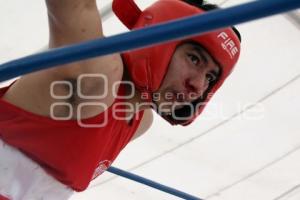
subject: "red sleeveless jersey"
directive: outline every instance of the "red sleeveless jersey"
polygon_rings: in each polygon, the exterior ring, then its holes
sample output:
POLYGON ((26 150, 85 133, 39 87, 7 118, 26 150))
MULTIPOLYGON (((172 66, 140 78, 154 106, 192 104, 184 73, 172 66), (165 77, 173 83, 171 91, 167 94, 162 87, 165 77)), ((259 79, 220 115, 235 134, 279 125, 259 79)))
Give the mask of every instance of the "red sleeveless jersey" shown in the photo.
MULTIPOLYGON (((143 115, 143 111, 137 113, 129 125, 124 119, 125 114, 124 109, 124 105, 115 106, 125 101, 121 99, 116 99, 113 105, 108 108, 107 111, 88 119, 82 120, 81 124, 88 125, 95 125, 97 126, 107 120, 107 124, 103 127, 86 128, 79 124, 77 120, 72 120, 60 121, 31 113, 15 106, 1 99, 0 100, 0 138, 8 144, 17 148, 45 169, 51 175, 61 182, 77 191, 81 191, 86 189, 91 180, 105 171, 115 159, 123 148, 127 145, 134 134, 140 123, 143 115), (116 112, 115 109, 123 109, 123 112, 116 112), (114 117, 115 115, 119 118, 114 117)), ((0 89, 0 99, 9 88, 8 87, 0 89)), ((124 93, 124 87, 120 86, 119 93, 119 97, 124 93)))

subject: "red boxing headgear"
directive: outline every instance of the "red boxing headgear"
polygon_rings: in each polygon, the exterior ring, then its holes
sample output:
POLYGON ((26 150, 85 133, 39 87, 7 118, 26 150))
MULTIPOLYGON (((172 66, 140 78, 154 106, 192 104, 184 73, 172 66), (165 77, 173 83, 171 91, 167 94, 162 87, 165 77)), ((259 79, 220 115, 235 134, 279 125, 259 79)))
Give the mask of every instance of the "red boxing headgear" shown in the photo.
MULTIPOLYGON (((126 52, 122 54, 123 60, 136 87, 140 92, 145 92, 151 97, 153 93, 159 89, 167 72, 169 64, 177 46, 187 40, 184 39, 170 42, 146 48, 126 52)), ((194 110, 189 117, 183 120, 171 116, 163 115, 161 116, 173 125, 179 124, 184 125, 188 125, 201 113, 205 106, 212 96, 223 83, 226 78, 231 72, 239 57, 240 51, 240 43, 239 39, 231 27, 212 32, 190 38, 188 40, 195 42, 202 46, 219 64, 221 68, 221 74, 216 83, 209 90, 210 95, 207 95, 204 99, 193 102, 194 110), (197 106, 198 102, 202 105, 197 106)), ((159 0, 143 11, 140 10, 133 0, 113 0, 113 10, 122 22, 130 29, 135 29, 164 22, 194 15, 198 15, 206 12, 194 6, 193 6, 179 0, 159 0)))

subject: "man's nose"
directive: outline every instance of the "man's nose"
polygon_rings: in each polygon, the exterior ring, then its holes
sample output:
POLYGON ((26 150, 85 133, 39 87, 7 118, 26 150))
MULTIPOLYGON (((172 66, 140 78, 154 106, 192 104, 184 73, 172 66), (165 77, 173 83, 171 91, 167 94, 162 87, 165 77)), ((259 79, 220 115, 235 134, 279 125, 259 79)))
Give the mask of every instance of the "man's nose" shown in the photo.
POLYGON ((205 75, 199 75, 190 78, 186 80, 186 88, 189 93, 193 93, 197 96, 199 97, 203 95, 208 88, 209 84, 205 76, 205 75))

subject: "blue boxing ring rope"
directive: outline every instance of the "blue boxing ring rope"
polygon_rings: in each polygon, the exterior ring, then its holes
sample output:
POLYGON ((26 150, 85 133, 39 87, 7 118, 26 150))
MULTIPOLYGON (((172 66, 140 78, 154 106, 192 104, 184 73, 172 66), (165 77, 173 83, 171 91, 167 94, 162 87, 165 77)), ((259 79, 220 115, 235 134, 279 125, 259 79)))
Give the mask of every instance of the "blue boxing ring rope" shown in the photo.
POLYGON ((106 55, 117 52, 122 52, 129 50, 143 47, 168 41, 184 37, 186 37, 211 31, 221 28, 273 15, 299 8, 300 8, 300 0, 258 0, 253 2, 247 3, 224 9, 211 11, 204 14, 154 26, 117 35, 102 39, 98 39, 71 46, 50 50, 46 52, 37 54, 12 61, 0 65, 0 82, 22 75, 44 69, 85 59, 106 55))
MULTIPOLYGON (((98 39, 78 44, 56 49, 50 50, 46 52, 29 56, 5 63, 0 65, 0 82, 22 75, 40 70, 81 60, 106 55, 117 52, 121 52, 182 38, 201 34, 221 28, 242 23, 261 18, 289 11, 295 9, 300 8, 300 0, 259 0, 239 5, 224 9, 211 11, 204 14, 149 27, 117 35, 102 39, 98 39)), ((185 193, 133 174, 113 167, 109 167, 108 171, 115 174, 122 176, 168 193, 184 199, 193 200, 201 200, 201 199, 185 193)))
POLYGON ((107 171, 126 178, 143 184, 159 190, 173 195, 179 197, 183 199, 192 200, 203 200, 199 198, 186 193, 169 187, 153 181, 137 175, 133 174, 117 168, 115 167, 110 167, 107 171))

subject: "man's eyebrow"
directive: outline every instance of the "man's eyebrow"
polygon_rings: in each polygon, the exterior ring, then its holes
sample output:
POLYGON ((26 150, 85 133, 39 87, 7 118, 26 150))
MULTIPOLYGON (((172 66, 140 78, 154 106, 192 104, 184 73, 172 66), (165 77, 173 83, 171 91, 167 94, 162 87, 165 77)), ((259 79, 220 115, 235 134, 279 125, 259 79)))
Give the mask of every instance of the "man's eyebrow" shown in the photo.
POLYGON ((213 73, 214 76, 219 77, 221 73, 220 72, 219 66, 217 71, 215 70, 214 70, 210 73, 213 73))
POLYGON ((208 60, 206 56, 204 55, 203 51, 204 50, 196 45, 195 44, 193 48, 200 56, 200 57, 204 60, 205 64, 208 64, 208 60))

